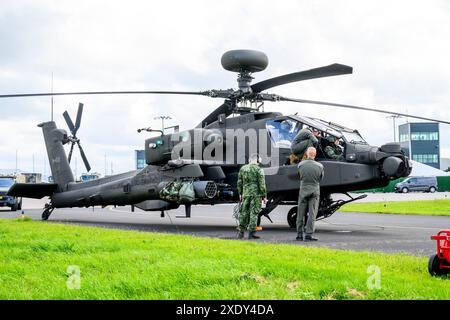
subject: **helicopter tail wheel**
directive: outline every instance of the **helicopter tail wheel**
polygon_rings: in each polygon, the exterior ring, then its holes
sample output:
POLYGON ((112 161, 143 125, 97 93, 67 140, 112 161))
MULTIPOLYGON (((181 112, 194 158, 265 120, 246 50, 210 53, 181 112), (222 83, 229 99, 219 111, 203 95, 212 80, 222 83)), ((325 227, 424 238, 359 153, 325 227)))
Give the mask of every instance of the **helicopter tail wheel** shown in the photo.
POLYGON ((297 218, 297 206, 293 206, 289 211, 287 215, 287 221, 290 228, 296 228, 297 218))

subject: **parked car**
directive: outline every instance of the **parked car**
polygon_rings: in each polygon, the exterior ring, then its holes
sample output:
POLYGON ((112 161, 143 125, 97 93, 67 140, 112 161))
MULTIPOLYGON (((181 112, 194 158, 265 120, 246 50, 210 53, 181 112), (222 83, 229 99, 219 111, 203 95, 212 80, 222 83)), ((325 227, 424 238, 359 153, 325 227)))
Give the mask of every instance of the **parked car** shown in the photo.
POLYGON ((395 189, 396 192, 400 192, 405 193, 417 191, 434 193, 438 190, 438 186, 436 177, 409 177, 402 182, 396 184, 395 189))
POLYGON ((7 196, 7 193, 11 186, 14 184, 15 180, 13 177, 0 177, 0 207, 4 207, 7 206, 11 208, 11 211, 15 211, 23 209, 22 208, 22 198, 7 196))

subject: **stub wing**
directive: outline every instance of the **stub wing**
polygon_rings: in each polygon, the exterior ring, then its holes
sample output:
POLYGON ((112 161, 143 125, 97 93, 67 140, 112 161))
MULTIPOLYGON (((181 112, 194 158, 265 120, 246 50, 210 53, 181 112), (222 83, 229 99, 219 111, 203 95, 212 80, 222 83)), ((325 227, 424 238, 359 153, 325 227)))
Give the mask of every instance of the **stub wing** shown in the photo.
POLYGON ((9 190, 7 194, 9 196, 29 198, 40 199, 46 196, 51 196, 57 189, 57 184, 45 183, 15 183, 9 190))

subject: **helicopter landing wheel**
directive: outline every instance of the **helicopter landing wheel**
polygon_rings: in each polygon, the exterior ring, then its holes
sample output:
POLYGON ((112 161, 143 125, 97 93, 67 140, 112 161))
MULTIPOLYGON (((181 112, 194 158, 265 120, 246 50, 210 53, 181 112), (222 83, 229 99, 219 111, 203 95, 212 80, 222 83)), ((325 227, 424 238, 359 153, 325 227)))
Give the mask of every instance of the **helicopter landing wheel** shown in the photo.
POLYGON ((287 215, 287 221, 290 228, 296 228, 297 220, 297 206, 293 206, 289 211, 287 215))
POLYGON ((50 215, 49 211, 47 210, 45 210, 42 214, 41 219, 44 221, 48 220, 48 219, 50 215))
POLYGON ((46 205, 45 209, 42 214, 41 219, 44 221, 48 220, 48 219, 50 216, 54 209, 54 208, 51 207, 46 205))

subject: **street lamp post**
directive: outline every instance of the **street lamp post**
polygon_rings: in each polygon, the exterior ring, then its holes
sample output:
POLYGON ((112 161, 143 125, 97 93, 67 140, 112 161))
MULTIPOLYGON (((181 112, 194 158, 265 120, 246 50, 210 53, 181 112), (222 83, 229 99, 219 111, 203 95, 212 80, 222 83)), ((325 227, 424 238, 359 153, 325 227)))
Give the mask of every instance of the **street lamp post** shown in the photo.
POLYGON ((393 130, 394 138, 394 142, 396 142, 396 124, 395 120, 396 118, 400 118, 403 116, 397 115, 391 115, 386 118, 392 118, 393 120, 393 126, 394 132, 393 130))
POLYGON ((162 123, 162 125, 161 130, 164 135, 164 120, 168 120, 173 119, 169 116, 158 116, 153 118, 155 119, 153 120, 157 120, 160 119, 162 123))

